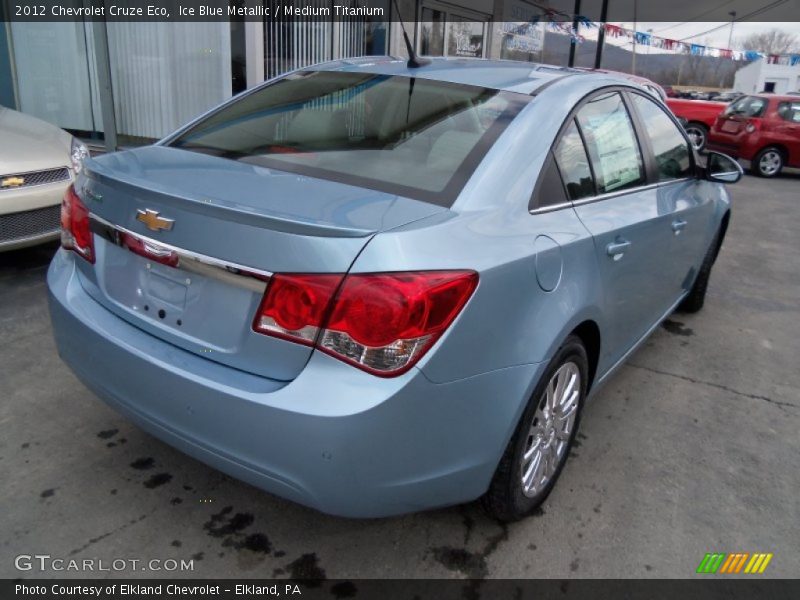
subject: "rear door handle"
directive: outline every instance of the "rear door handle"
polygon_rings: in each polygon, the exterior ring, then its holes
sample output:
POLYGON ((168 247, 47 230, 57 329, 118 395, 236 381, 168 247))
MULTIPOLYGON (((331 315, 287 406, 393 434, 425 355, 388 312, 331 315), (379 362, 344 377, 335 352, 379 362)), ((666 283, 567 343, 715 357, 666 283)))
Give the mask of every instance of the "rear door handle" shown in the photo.
POLYGON ((618 241, 608 244, 606 249, 608 255, 612 257, 615 261, 620 259, 623 255, 626 250, 631 246, 631 242, 623 239, 618 239, 618 241))
POLYGON ((675 235, 679 235, 686 226, 687 225, 687 221, 681 219, 677 219, 672 222, 671 226, 675 235))

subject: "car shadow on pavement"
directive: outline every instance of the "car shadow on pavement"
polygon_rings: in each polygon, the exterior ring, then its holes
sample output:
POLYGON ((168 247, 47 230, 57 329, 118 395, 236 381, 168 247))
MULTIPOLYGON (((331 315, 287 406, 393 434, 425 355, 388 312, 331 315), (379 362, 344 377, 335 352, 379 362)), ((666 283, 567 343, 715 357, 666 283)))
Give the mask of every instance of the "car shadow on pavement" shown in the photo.
POLYGON ((0 279, 21 275, 26 275, 41 269, 46 269, 60 244, 56 241, 45 244, 11 251, 0 252, 0 279))

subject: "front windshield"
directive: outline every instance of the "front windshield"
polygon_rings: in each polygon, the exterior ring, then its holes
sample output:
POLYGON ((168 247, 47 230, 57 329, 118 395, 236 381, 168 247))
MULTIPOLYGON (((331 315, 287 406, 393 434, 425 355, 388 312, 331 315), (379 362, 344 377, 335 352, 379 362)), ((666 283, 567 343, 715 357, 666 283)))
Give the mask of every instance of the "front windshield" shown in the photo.
POLYGON ((170 142, 171 146, 241 161, 270 168, 294 172, 408 196, 449 207, 478 163, 507 125, 530 98, 525 96, 486 88, 413 78, 365 73, 316 71, 295 73, 227 105, 170 142))

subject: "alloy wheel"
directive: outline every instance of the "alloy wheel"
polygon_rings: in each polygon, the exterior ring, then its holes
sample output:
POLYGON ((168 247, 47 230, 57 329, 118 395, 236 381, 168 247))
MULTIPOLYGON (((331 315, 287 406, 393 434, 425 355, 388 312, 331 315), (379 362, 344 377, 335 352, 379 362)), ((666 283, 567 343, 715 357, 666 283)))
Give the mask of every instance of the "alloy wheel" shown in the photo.
POLYGON ((706 136, 704 131, 698 127, 692 126, 688 126, 685 131, 694 149, 700 151, 705 147, 706 140, 706 136))
POLYGON ((782 165, 782 157, 776 150, 771 150, 766 152, 760 157, 759 164, 759 169, 763 174, 768 176, 776 174, 780 169, 782 165))
POLYGON ((566 362, 552 376, 540 401, 530 426, 522 456, 520 474, 523 494, 528 497, 533 497, 542 491, 553 478, 565 456, 576 420, 582 386, 580 370, 574 362, 566 362))

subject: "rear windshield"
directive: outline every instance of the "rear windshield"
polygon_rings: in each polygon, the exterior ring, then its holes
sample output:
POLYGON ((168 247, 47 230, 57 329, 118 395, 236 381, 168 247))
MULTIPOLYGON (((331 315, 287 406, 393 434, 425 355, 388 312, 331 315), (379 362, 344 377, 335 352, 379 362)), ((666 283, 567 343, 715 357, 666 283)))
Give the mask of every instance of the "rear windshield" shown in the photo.
POLYGON ((724 111, 726 115, 742 115, 748 117, 761 117, 764 113, 768 104, 768 99, 755 96, 745 96, 730 104, 724 111))
POLYGON ((522 95, 483 88, 400 76, 319 71, 295 73, 229 104, 201 121, 167 145, 280 170, 288 171, 406 196, 449 207, 492 144, 530 98, 522 95))

